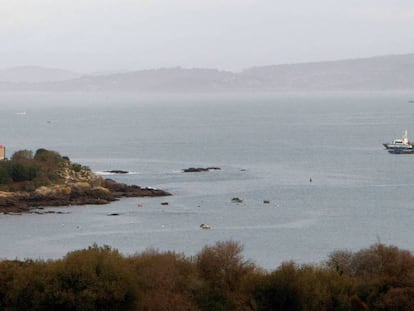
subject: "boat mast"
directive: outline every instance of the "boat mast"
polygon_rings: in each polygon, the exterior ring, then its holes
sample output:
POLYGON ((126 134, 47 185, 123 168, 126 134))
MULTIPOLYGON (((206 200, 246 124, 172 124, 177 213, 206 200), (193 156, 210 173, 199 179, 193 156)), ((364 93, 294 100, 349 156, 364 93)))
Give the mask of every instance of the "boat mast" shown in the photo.
POLYGON ((404 144, 408 144, 408 136, 407 131, 406 129, 402 138, 402 143, 404 144))

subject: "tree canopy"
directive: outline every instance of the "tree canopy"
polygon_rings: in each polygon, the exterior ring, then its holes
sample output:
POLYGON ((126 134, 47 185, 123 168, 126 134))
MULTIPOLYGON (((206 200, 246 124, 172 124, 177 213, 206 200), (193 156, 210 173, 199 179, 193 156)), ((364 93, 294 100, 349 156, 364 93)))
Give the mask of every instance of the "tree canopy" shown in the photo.
POLYGON ((86 168, 76 163, 71 163, 68 157, 62 157, 58 152, 44 149, 43 148, 38 150, 34 153, 30 150, 23 150, 17 151, 11 156, 10 160, 4 160, 0 161, 0 190, 7 191, 15 191, 19 190, 30 191, 35 189, 41 186, 54 184, 63 182, 61 175, 57 173, 65 168, 78 172, 82 169, 86 169, 86 168))
POLYGON ((242 245, 231 240, 204 247, 196 256, 190 257, 172 252, 162 252, 150 249, 140 254, 125 256, 108 246, 93 245, 86 249, 70 252, 64 258, 55 260, 0 260, 0 310, 319 310, 411 310, 414 303, 414 258, 411 253, 393 246, 378 244, 356 252, 338 251, 331 254, 326 262, 316 265, 298 265, 293 262, 284 263, 272 271, 267 271, 242 258, 242 245))

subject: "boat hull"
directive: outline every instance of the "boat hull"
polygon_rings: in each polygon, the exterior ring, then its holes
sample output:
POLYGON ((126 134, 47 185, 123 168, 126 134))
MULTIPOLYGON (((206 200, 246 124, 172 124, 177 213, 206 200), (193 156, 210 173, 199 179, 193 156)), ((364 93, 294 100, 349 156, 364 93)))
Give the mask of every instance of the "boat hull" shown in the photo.
POLYGON ((383 144, 383 145, 389 153, 394 154, 409 154, 414 153, 414 149, 412 145, 403 145, 387 144, 383 144))

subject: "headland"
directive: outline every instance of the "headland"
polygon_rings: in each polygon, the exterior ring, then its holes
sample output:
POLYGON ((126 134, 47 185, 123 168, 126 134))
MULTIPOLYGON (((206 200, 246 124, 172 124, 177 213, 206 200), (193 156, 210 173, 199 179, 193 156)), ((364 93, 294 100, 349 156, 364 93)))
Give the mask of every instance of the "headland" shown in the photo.
POLYGON ((76 163, 72 163, 68 157, 62 156, 57 152, 39 148, 34 154, 29 150, 22 150, 14 153, 10 160, 0 160, 0 213, 18 213, 29 212, 34 208, 43 207, 94 204, 107 204, 122 197, 147 197, 168 196, 172 194, 162 190, 119 183, 111 179, 106 179, 96 174, 88 167, 76 163))

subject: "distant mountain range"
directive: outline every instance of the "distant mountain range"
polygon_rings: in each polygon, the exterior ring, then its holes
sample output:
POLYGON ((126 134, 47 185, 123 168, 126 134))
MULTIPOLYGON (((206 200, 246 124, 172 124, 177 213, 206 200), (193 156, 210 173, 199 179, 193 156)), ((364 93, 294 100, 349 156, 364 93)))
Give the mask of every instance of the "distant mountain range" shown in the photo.
POLYGON ((81 75, 67 71, 37 67, 22 67, 6 70, 0 70, 0 91, 90 91, 150 92, 238 92, 242 91, 257 92, 300 91, 370 91, 389 90, 414 91, 414 54, 374 57, 370 58, 308 63, 278 65, 255 67, 237 73, 212 69, 185 69, 180 67, 126 72, 111 74, 81 75))

